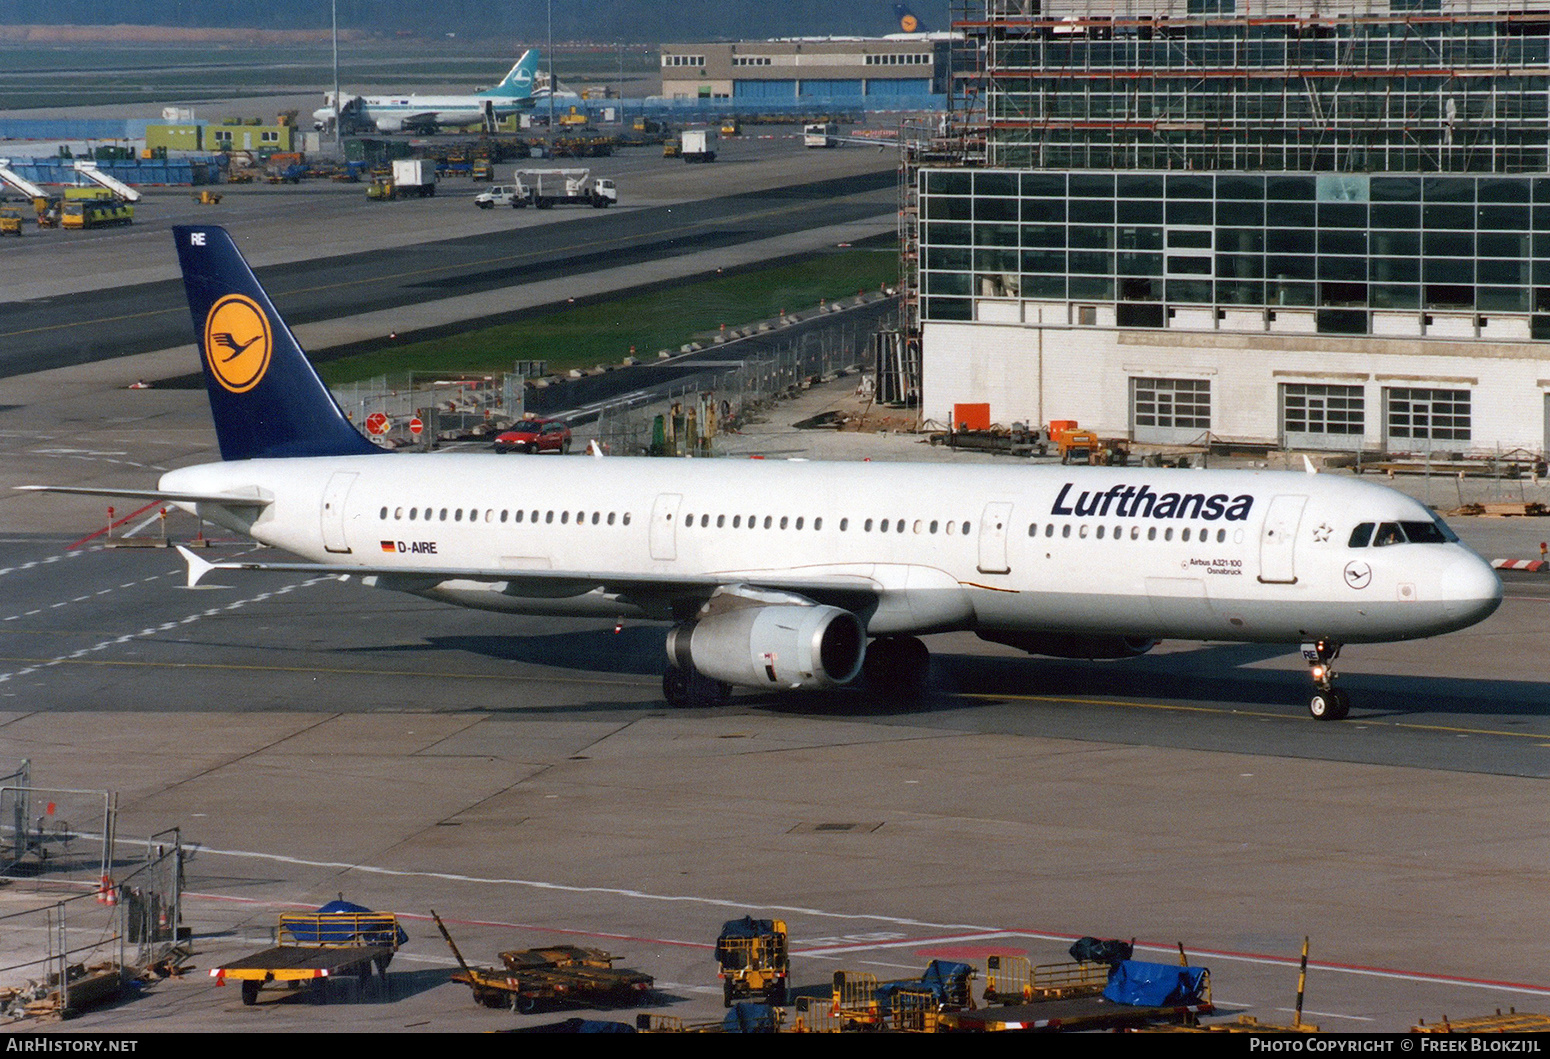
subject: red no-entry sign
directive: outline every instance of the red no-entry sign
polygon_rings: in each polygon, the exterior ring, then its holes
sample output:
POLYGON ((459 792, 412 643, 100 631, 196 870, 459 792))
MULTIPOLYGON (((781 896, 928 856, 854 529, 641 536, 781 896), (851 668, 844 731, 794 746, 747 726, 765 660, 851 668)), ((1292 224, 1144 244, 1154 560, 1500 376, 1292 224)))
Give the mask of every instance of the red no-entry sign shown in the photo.
POLYGON ((411 433, 416 436, 421 435, 424 429, 422 420, 418 417, 412 417, 409 422, 409 429, 411 433))

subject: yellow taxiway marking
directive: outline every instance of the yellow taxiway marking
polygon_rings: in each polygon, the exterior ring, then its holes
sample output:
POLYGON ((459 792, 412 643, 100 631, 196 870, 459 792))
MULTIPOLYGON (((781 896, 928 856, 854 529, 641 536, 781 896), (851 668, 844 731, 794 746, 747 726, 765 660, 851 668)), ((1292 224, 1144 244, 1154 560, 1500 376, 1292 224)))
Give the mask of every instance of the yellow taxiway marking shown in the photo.
MULTIPOLYGON (((1206 707, 1105 699, 1087 699, 1074 697, 976 693, 958 693, 959 698, 998 701, 1022 701, 1131 708, 1172 712, 1225 713, 1235 716, 1301 720, 1301 718, 1290 718, 1285 714, 1243 709, 1219 710, 1206 707)), ((1369 717, 1349 718, 1346 723, 1357 723, 1401 729, 1469 735, 1487 735, 1527 739, 1544 739, 1544 732, 1518 732, 1385 720, 1369 717)))

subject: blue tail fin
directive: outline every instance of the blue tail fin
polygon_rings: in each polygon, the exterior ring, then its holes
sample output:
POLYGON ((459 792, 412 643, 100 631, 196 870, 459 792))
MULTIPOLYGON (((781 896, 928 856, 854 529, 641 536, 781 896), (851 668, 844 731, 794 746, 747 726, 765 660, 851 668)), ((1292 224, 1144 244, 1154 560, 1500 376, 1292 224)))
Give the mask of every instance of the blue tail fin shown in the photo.
POLYGON ((526 50, 502 80, 489 94, 522 98, 531 97, 534 82, 539 66, 539 53, 535 50, 526 50))
POLYGON ((365 439, 350 423, 316 372, 224 228, 175 225, 173 229, 223 461, 284 457, 352 455, 384 452, 365 439))

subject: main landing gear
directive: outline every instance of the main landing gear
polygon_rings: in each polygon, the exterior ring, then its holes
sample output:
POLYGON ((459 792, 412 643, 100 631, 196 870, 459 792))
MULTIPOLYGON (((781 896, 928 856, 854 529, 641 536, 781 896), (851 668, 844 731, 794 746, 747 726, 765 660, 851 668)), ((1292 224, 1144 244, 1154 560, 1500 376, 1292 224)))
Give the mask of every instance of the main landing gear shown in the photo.
POLYGON ((1303 657, 1309 662, 1311 674, 1314 684, 1314 692, 1309 701, 1309 710, 1314 719, 1331 721, 1344 719, 1348 715, 1350 703, 1347 693, 1335 687, 1333 662, 1339 655, 1341 645, 1326 641, 1318 641, 1302 645, 1303 657))
POLYGON ((867 648, 862 667, 862 675, 870 690, 879 697, 899 699, 918 700, 924 696, 929 664, 929 652, 923 641, 913 636, 885 636, 873 639, 867 648))
POLYGON ((732 689, 731 685, 706 676, 693 669, 685 669, 670 665, 663 675, 663 694, 669 706, 702 708, 726 705, 730 700, 732 689))

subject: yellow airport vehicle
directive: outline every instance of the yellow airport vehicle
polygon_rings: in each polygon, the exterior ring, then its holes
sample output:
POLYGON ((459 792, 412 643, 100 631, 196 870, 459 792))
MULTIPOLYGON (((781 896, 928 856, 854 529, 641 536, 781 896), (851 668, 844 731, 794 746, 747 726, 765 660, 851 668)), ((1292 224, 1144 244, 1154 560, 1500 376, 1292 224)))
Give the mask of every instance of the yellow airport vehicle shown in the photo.
POLYGON ((76 196, 68 193, 77 189, 67 189, 60 216, 60 227, 67 229, 87 229, 132 224, 134 211, 133 205, 118 199, 104 190, 100 196, 76 196))
POLYGON ((983 997, 988 1004, 1014 1004, 1079 996, 1094 996, 1102 993, 1108 982, 1110 966, 1102 963, 1078 962, 1042 965, 1032 965, 1026 956, 992 954, 987 957, 986 984, 983 997))
POLYGON ((269 982, 284 982, 294 988, 306 983, 325 984, 328 978, 349 977, 364 981, 370 978, 374 966, 385 985, 387 968, 395 952, 407 937, 393 914, 368 911, 341 901, 332 903, 313 913, 288 913, 280 915, 275 946, 209 972, 220 986, 230 980, 241 981, 243 1004, 255 1005, 261 988, 269 982), (331 911, 336 905, 353 910, 331 911))
POLYGON ((23 216, 21 210, 16 207, 6 206, 8 207, 0 207, 0 236, 7 235, 21 236, 23 216))
POLYGON ((789 967, 787 926, 783 920, 760 920, 744 917, 724 923, 716 944, 715 955, 723 983, 724 1003, 727 1008, 742 999, 756 999, 772 1005, 786 1004, 789 967))
POLYGON ((217 204, 222 200, 222 193, 207 189, 203 189, 192 194, 192 198, 194 202, 204 205, 212 205, 217 204))

